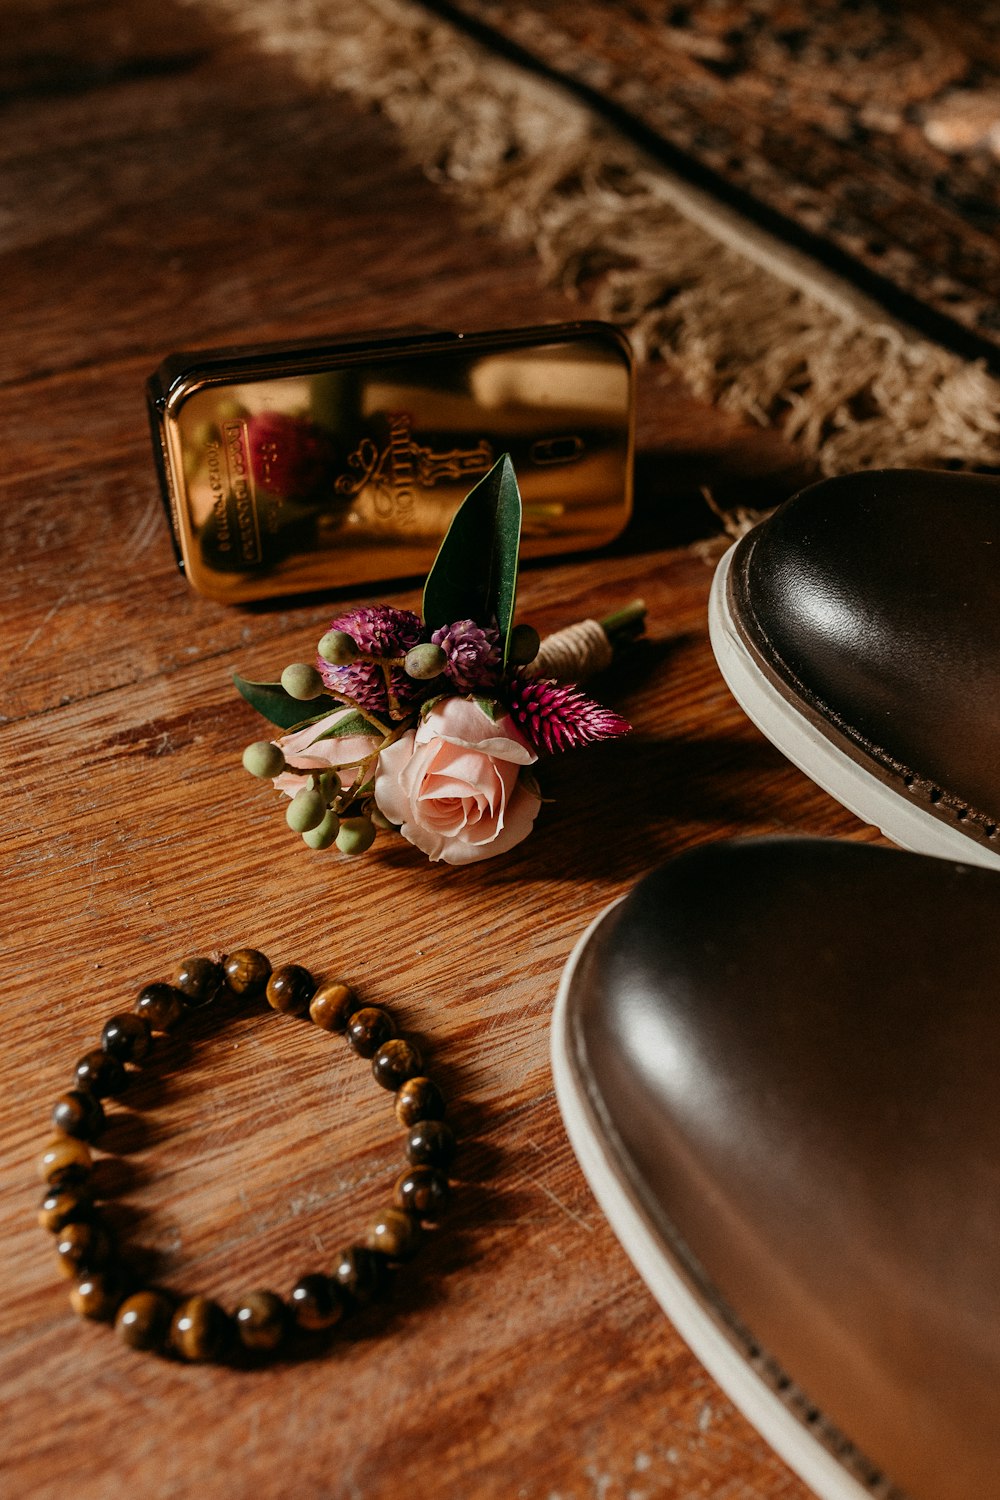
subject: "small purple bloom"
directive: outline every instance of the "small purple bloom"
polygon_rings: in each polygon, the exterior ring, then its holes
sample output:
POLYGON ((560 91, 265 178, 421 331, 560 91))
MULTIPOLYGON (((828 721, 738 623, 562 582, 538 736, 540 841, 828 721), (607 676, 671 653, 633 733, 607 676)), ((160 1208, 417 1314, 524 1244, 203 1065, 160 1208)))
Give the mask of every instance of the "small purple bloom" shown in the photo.
MULTIPOLYGON (((387 658, 399 658, 420 641, 422 629, 421 620, 413 611, 396 609, 386 605, 356 607, 333 620, 328 628, 342 631, 349 635, 366 654, 387 658)), ((316 665, 325 684, 332 692, 342 694, 375 713, 387 715, 391 713, 385 670, 378 662, 355 662, 345 666, 334 666, 317 657, 316 665)), ((414 681, 399 666, 388 669, 398 708, 407 712, 419 698, 424 685, 414 681)))
POLYGON ((447 658, 444 674, 460 692, 473 692, 495 686, 501 666, 499 631, 493 627, 481 627, 469 618, 433 631, 431 642, 444 650, 447 658))

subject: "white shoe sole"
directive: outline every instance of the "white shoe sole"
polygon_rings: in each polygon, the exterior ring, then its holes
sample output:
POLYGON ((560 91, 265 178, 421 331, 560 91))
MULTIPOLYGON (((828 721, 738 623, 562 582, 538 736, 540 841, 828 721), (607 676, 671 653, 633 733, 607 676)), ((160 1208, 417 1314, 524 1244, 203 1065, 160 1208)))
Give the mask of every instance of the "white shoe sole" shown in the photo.
POLYGON ((567 1019, 576 969, 599 924, 618 903, 614 903, 595 920, 577 944, 562 973, 554 1012, 551 1035, 551 1063, 557 1100, 573 1150, 600 1207, 633 1264, 671 1323, 724 1391, 786 1463, 823 1500, 867 1500, 887 1494, 888 1486, 882 1477, 869 1487, 850 1474, 816 1434, 820 1423, 808 1428, 788 1403, 796 1394, 783 1399, 753 1368, 738 1345, 725 1334, 719 1320, 649 1218, 601 1130, 574 1063, 567 1019))
POLYGON ((898 794, 831 742, 764 677, 741 639, 729 611, 727 586, 735 545, 728 550, 716 569, 709 600, 709 626, 711 642, 720 671, 737 702, 754 724, 799 769, 864 822, 877 827, 888 838, 907 850, 969 864, 1000 870, 1000 855, 898 794))

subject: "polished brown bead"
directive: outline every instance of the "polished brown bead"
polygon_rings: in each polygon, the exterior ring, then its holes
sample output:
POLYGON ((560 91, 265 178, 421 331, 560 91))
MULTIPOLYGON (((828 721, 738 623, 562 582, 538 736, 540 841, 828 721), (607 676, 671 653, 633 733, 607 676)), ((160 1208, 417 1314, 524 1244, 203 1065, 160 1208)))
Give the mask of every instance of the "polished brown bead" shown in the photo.
POLYGON ((390 1277, 388 1262, 384 1255, 362 1246, 351 1246, 341 1252, 335 1263, 333 1277, 348 1296, 356 1302, 363 1304, 375 1299, 386 1290, 390 1277))
POLYGON ((306 1012, 316 988, 314 977, 303 966, 290 964, 275 969, 267 983, 266 990, 267 999, 272 1008, 282 1013, 300 1016, 306 1012))
POLYGON ((52 1124, 66 1135, 85 1140, 94 1140, 106 1123, 104 1111, 96 1095, 85 1089, 74 1089, 60 1096, 53 1109, 52 1124))
POLYGON ((42 1180, 51 1186, 74 1186, 86 1181, 90 1174, 92 1166, 92 1156, 83 1141, 61 1134, 49 1143, 39 1160, 39 1174, 42 1180))
POLYGON ((225 959, 223 967, 226 982, 231 991, 240 996, 249 996, 264 990, 272 970, 271 961, 262 953, 249 947, 234 952, 225 959))
POLYGON ((182 994, 189 1005, 198 1006, 210 1003, 222 987, 224 978, 222 965, 204 957, 190 957, 181 961, 170 976, 170 983, 182 994))
POLYGON ((69 1294, 72 1307, 80 1316, 95 1320, 108 1320, 113 1317, 124 1296, 124 1290, 117 1272, 109 1269, 88 1273, 80 1278, 69 1294))
POLYGON ((447 1206, 450 1196, 450 1189, 447 1175, 437 1168, 425 1165, 412 1167, 397 1179, 394 1189, 393 1200, 394 1206, 412 1213, 423 1219, 436 1220, 447 1206))
POLYGON ((42 1201, 38 1215, 39 1227, 56 1234, 71 1222, 87 1220, 94 1214, 94 1203, 87 1192, 71 1188, 52 1188, 47 1191, 42 1201))
POLYGON ((115 1331, 127 1346, 141 1350, 159 1350, 163 1348, 170 1328, 173 1309, 171 1301, 160 1293, 146 1290, 130 1295, 118 1308, 115 1323, 115 1331))
POLYGON ((409 1213, 391 1206, 375 1216, 371 1222, 366 1238, 367 1248, 383 1254, 391 1260, 405 1260, 414 1255, 419 1246, 421 1235, 420 1226, 416 1218, 409 1213))
POLYGON ((346 1028, 347 1040, 355 1052, 363 1058, 371 1058, 383 1043, 387 1041, 395 1035, 395 1024, 387 1012, 378 1007, 365 1007, 353 1013, 349 1019, 346 1028))
POLYGON ((137 998, 135 1005, 135 1012, 147 1021, 152 1030, 162 1032, 171 1030, 182 1018, 185 1013, 184 997, 173 987, 164 983, 153 983, 144 987, 137 998))
POLYGON ((234 1319, 240 1340, 246 1349, 258 1351, 271 1351, 278 1347, 285 1335, 288 1322, 288 1310, 282 1299, 272 1291, 260 1290, 251 1293, 244 1297, 235 1310, 234 1319))
POLYGON ((424 1120, 410 1128, 407 1136, 406 1155, 409 1162, 414 1165, 428 1165, 447 1170, 453 1159, 456 1147, 455 1137, 450 1127, 442 1120, 424 1120))
POLYGON ((333 1032, 344 1032, 351 1014, 358 1008, 358 1001, 354 992, 348 985, 339 981, 331 981, 324 984, 317 990, 310 1003, 309 1012, 312 1021, 321 1028, 333 1032))
POLYGON ((77 1063, 74 1072, 76 1087, 88 1090, 98 1098, 121 1094, 127 1085, 128 1076, 122 1063, 99 1047, 87 1052, 77 1063))
POLYGON ((402 1038, 394 1038, 383 1043, 372 1057, 372 1070, 375 1080, 385 1089, 395 1092, 410 1078, 419 1075, 423 1064, 420 1052, 411 1042, 402 1038))
POLYGON ((141 1063, 148 1055, 153 1045, 152 1030, 149 1021, 143 1016, 133 1013, 120 1013, 111 1017, 104 1025, 101 1035, 101 1047, 110 1056, 121 1062, 141 1063))
POLYGON ((421 1121, 443 1119, 445 1112, 445 1100, 438 1086, 429 1078, 421 1076, 408 1079, 398 1091, 395 1103, 395 1113, 400 1124, 407 1129, 421 1121))
POLYGON ((69 1221, 57 1234, 55 1244, 57 1263, 63 1275, 77 1279, 82 1273, 101 1270, 108 1262, 111 1252, 111 1242, 106 1230, 96 1219, 69 1221))
POLYGON ((183 1302, 175 1311, 170 1328, 170 1345, 180 1358, 190 1362, 202 1362, 214 1360, 224 1352, 231 1330, 230 1320, 220 1305, 207 1297, 196 1295, 183 1302))
POLYGON ((343 1293, 338 1283, 331 1278, 318 1273, 308 1273, 299 1279, 288 1298, 295 1323, 302 1329, 317 1330, 328 1328, 337 1322, 342 1315, 344 1307, 343 1293))

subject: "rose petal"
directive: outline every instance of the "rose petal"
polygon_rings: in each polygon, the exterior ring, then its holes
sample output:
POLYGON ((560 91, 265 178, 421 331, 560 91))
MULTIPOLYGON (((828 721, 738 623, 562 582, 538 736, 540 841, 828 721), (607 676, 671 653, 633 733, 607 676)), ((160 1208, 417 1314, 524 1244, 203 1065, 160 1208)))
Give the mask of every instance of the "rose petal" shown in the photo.
POLYGON ((494 723, 473 700, 455 697, 445 699, 427 714, 416 731, 417 743, 426 743, 434 739, 477 750, 492 757, 517 764, 530 764, 537 760, 537 756, 520 734, 509 715, 503 715, 494 723))

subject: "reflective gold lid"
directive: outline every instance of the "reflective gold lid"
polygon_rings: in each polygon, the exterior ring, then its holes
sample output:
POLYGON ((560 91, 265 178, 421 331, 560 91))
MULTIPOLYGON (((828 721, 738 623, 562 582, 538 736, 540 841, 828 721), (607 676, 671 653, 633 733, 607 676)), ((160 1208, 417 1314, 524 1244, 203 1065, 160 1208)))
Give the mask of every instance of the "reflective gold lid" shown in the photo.
POLYGON ((413 576, 428 570, 448 523, 463 497, 504 451, 511 453, 524 501, 523 553, 526 557, 598 547, 620 533, 631 511, 632 361, 624 336, 606 324, 577 324, 472 335, 429 334, 282 349, 242 349, 172 357, 149 385, 160 472, 170 507, 179 560, 194 588, 215 599, 236 602, 413 576))

